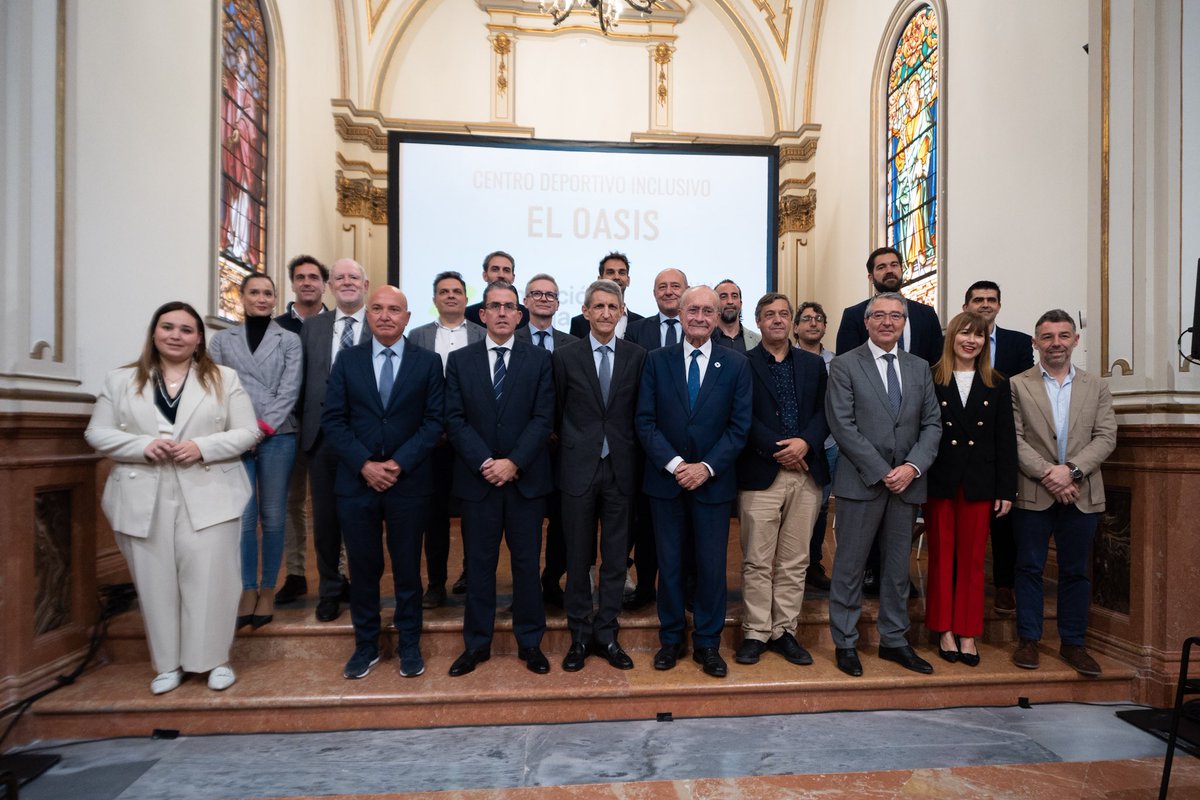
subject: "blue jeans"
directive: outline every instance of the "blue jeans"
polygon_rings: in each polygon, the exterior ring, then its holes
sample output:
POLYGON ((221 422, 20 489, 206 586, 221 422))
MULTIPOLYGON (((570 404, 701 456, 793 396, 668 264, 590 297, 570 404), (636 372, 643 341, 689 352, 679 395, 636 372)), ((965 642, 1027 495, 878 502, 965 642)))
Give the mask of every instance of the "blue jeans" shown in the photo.
POLYGON ((1051 535, 1056 541, 1058 568, 1058 632, 1063 645, 1083 645, 1088 622, 1091 598, 1089 571, 1092 543, 1098 522, 1098 514, 1081 512, 1076 506, 1056 503, 1048 509, 1040 511, 1016 509, 1012 511, 1017 554, 1015 587, 1018 635, 1022 639, 1038 641, 1042 638, 1044 611, 1043 576, 1051 535))
POLYGON ((243 589, 273 589, 280 569, 283 549, 287 498, 291 472, 296 450, 296 434, 288 433, 274 435, 262 441, 255 449, 244 454, 242 458, 252 489, 252 495, 242 515, 241 552, 243 589), (262 580, 258 578, 259 548, 257 532, 260 513, 262 521, 262 580))
POLYGON ((824 451, 829 469, 830 481, 822 490, 822 498, 819 512, 815 521, 812 536, 810 540, 810 554, 809 569, 821 566, 823 545, 825 539, 828 515, 828 508, 832 490, 833 480, 836 473, 839 453, 839 448, 835 443, 824 451))

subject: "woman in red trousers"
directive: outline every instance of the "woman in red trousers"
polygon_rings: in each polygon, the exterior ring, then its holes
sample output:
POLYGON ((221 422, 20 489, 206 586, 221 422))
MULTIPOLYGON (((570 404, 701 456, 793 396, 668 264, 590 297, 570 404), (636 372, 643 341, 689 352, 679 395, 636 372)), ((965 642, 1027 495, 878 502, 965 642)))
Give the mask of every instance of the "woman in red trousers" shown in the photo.
POLYGON ((947 327, 942 357, 933 368, 934 387, 942 415, 943 431, 938 455, 929 472, 926 517, 929 542, 929 567, 926 626, 940 635, 939 654, 947 662, 960 662, 973 667, 980 663, 976 640, 983 628, 985 551, 992 515, 1003 516, 1010 511, 1016 493, 1017 461, 1014 423, 1009 381, 992 368, 988 321, 977 314, 966 312, 957 315, 947 327))

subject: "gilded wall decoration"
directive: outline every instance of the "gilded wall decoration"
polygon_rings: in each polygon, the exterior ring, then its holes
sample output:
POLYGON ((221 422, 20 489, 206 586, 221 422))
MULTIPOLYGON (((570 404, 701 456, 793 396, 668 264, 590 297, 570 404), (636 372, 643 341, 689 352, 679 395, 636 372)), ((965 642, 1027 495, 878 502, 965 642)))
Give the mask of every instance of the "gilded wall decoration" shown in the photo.
POLYGON ((499 95, 504 95, 507 91, 509 84, 507 58, 512 49, 512 41, 505 33, 498 33, 492 40, 492 46, 495 53, 498 57, 498 62, 496 82, 496 90, 499 95))
POLYGON ((657 83, 655 94, 658 104, 665 107, 669 93, 666 66, 672 61, 673 49, 665 43, 659 43, 654 47, 652 57, 658 68, 656 79, 657 83))
POLYGON ((817 195, 815 190, 799 195, 781 195, 779 199, 778 220, 778 234, 781 236, 787 233, 798 233, 811 231, 814 226, 817 195))
POLYGON ((1106 510, 1100 514, 1092 555, 1092 568, 1093 604, 1123 614, 1130 613, 1132 532, 1132 493, 1130 489, 1106 487, 1106 510))
POLYGON ((387 153, 387 134, 381 128, 352 121, 348 116, 340 115, 334 115, 335 129, 341 139, 346 142, 356 142, 365 144, 370 150, 387 153))
POLYGON ((794 145, 781 146, 779 160, 781 167, 789 163, 810 161, 815 155, 817 148, 817 137, 809 137, 794 145))
POLYGON ((71 569, 72 553, 71 543, 72 521, 71 511, 72 493, 69 489, 38 491, 34 496, 35 603, 34 614, 35 634, 40 635, 61 627, 69 622, 72 603, 71 569))
POLYGON ((354 216, 367 218, 374 224, 387 225, 387 187, 376 187, 369 178, 354 179, 346 177, 340 170, 337 174, 337 211, 345 216, 354 216))
POLYGON ((765 20, 780 49, 781 55, 786 59, 792 12, 791 0, 755 0, 756 7, 765 14, 765 20))

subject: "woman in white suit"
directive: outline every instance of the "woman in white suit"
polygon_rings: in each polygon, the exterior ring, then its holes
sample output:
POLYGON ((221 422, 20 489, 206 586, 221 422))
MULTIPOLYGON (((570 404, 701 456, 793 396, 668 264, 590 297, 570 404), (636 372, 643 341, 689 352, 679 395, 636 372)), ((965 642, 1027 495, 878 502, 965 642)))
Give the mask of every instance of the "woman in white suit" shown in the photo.
POLYGON ((206 352, 203 321, 187 303, 170 302, 154 313, 141 357, 131 365, 109 372, 85 435, 89 444, 115 461, 104 491, 102 507, 114 530, 118 547, 126 558, 138 592, 152 660, 157 673, 150 691, 159 695, 178 687, 184 672, 209 673, 208 686, 216 691, 228 688, 237 679, 228 662, 239 590, 239 520, 251 490, 239 456, 258 442, 259 434, 252 404, 234 371, 216 366, 206 352))
POLYGON ((245 316, 244 325, 216 332, 208 345, 213 362, 234 369, 253 404, 263 441, 242 457, 253 491, 243 514, 241 536, 242 593, 237 612, 236 627, 251 625, 256 629, 272 621, 276 581, 282 560, 288 491, 296 448, 296 420, 294 412, 304 371, 300 337, 271 319, 276 305, 274 281, 264 273, 251 273, 242 282, 240 293, 245 316), (261 517, 261 578, 259 572, 259 522, 261 517))

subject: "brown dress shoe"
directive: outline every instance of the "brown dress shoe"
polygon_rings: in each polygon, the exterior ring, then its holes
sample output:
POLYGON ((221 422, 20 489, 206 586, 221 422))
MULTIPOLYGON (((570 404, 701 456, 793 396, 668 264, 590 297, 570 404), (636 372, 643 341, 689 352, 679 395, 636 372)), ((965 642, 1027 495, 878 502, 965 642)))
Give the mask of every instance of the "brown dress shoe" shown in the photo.
POLYGON ((1036 669, 1040 666, 1039 657, 1039 653, 1037 647, 1037 642, 1033 640, 1021 639, 1017 648, 1012 657, 1013 663, 1017 666, 1024 669, 1036 669))
POLYGON ((1102 675, 1102 668, 1090 655, 1084 646, 1063 644, 1060 649, 1060 655, 1064 661, 1082 675, 1090 677, 1096 677, 1102 675))
POLYGON ((1014 590, 1011 588, 997 587, 995 592, 994 603, 994 610, 997 615, 1004 616, 1010 616, 1016 613, 1016 606, 1014 590))

